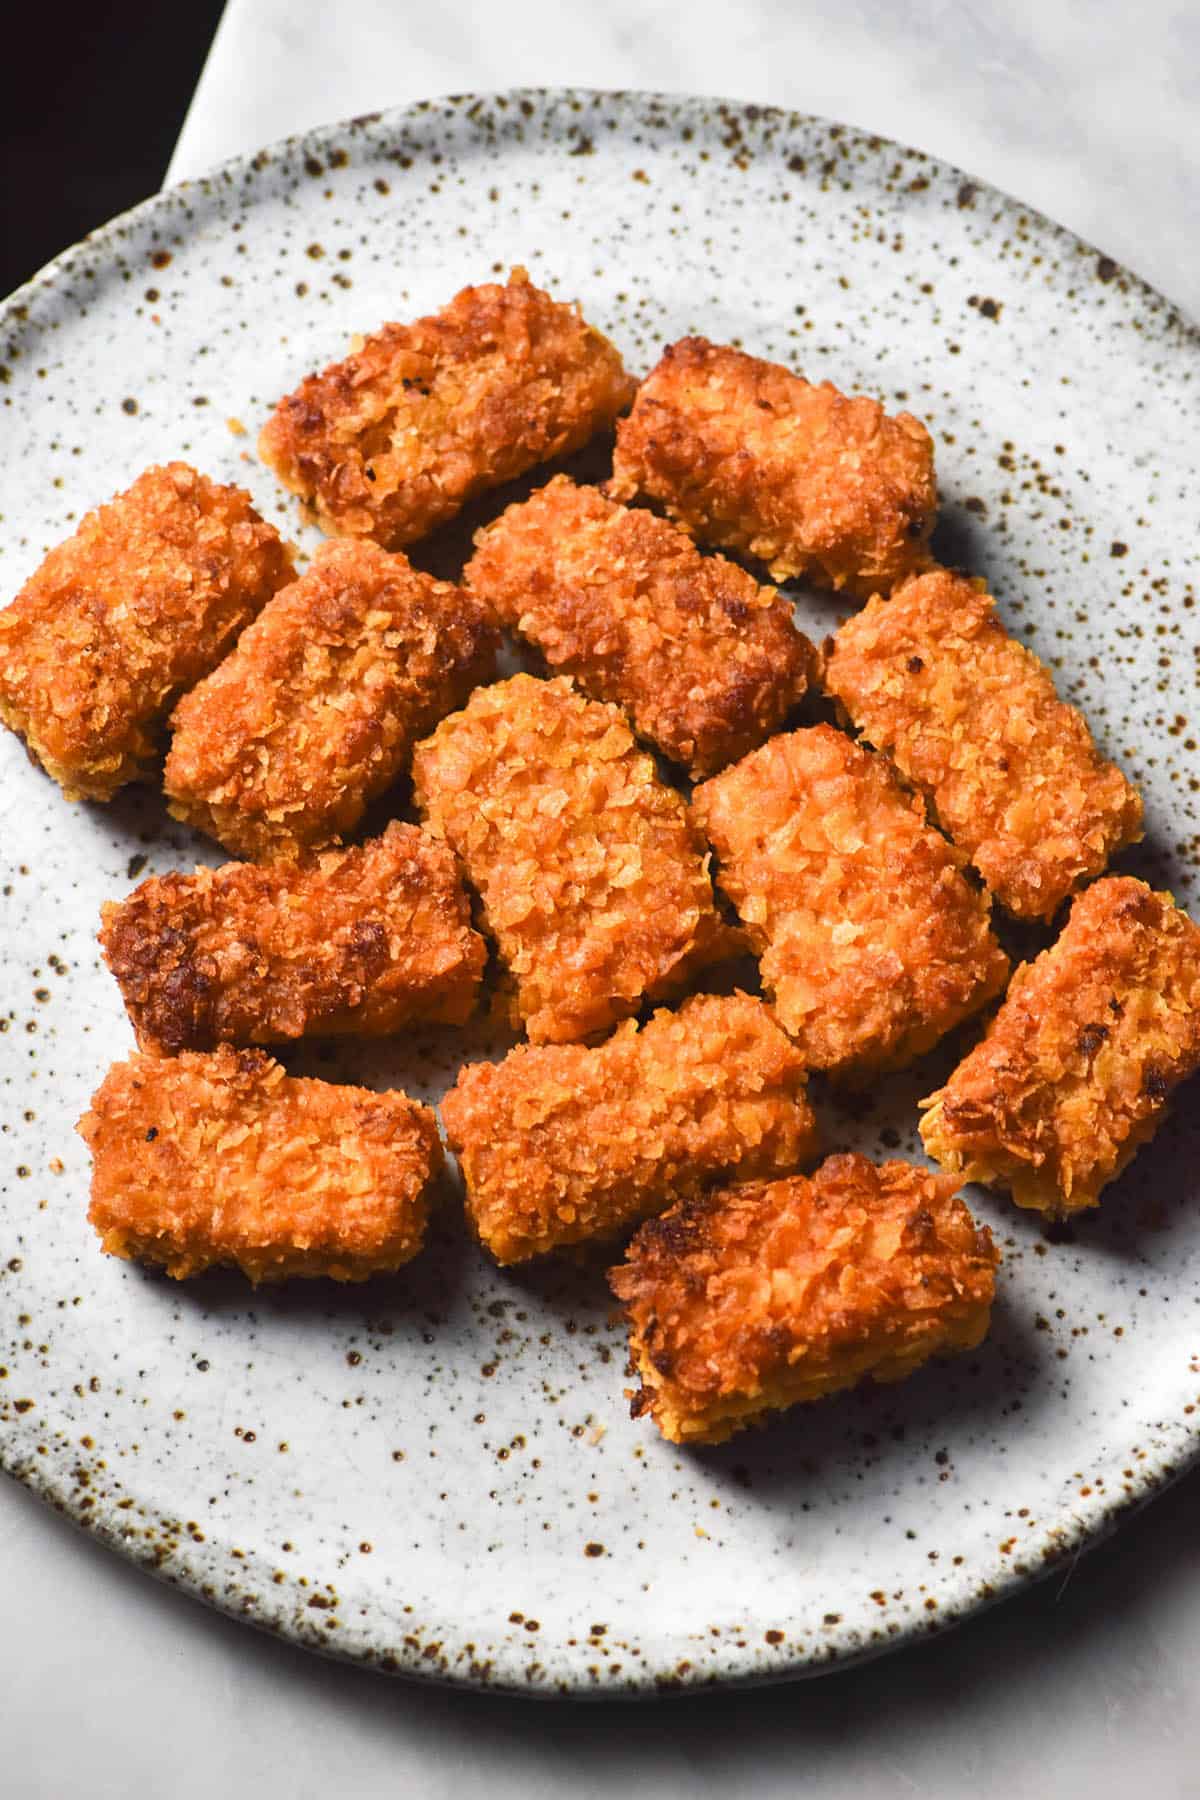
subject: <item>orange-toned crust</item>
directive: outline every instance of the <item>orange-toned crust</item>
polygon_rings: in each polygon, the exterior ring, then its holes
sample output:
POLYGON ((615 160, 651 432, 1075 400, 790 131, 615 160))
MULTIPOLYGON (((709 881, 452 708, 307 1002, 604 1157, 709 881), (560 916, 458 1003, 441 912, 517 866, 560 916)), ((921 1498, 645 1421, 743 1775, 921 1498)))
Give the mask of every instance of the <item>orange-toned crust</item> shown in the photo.
POLYGON ((902 585, 888 601, 878 597, 838 631, 826 660, 824 683, 869 742, 891 755, 905 777, 924 793, 942 826, 974 863, 997 898, 1017 917, 1048 920, 1076 886, 1101 872, 1114 852, 1141 836, 1142 800, 1117 767, 1099 754, 1081 712, 1058 698, 1046 665, 1003 629, 992 598, 972 581, 937 568, 902 585))
POLYGON ((1005 1002, 985 1037, 925 1105, 922 1136, 929 1154, 958 1177, 1008 1188, 1017 1204, 1058 1217, 1096 1205, 1103 1187, 1117 1176, 1161 1124, 1172 1089, 1200 1068, 1200 927, 1170 901, 1133 878, 1113 877, 1096 882, 1075 900, 1065 929, 1054 946, 1015 973, 1005 1002))
POLYGON ((146 470, 129 489, 85 516, 72 536, 53 548, 0 618, 0 720, 25 739, 29 750, 71 799, 109 800, 120 787, 149 775, 161 750, 165 718, 180 695, 212 670, 276 590, 295 575, 290 556, 275 529, 260 518, 244 489, 216 484, 181 461, 146 470))
POLYGON ((827 382, 813 385, 785 367, 691 336, 672 345, 640 388, 631 413, 619 426, 610 493, 619 500, 648 495, 701 541, 750 554, 766 564, 774 579, 802 578, 865 598, 892 585, 928 561, 927 543, 938 509, 932 441, 925 427, 907 412, 890 417, 873 398, 844 395, 827 382))
POLYGON ((828 725, 777 736, 693 793, 693 812, 718 854, 718 882, 733 901, 760 956, 763 982, 810 1067, 849 1072, 905 1065, 1002 989, 1009 966, 989 927, 989 900, 966 883, 955 850, 926 823, 922 803, 902 790, 887 760, 871 754, 828 725))
POLYGON ((665 1437, 676 1443, 714 1444, 774 1411, 873 1379, 884 1383, 905 1378, 933 1355, 974 1348, 988 1331, 998 1255, 987 1228, 977 1227, 957 1193, 958 1181, 898 1161, 877 1166, 858 1154, 830 1157, 812 1176, 734 1187, 688 1202, 645 1224, 609 1280, 628 1312, 633 1360, 642 1384, 632 1408, 635 1417, 649 1411, 665 1437))
POLYGON ((312 504, 325 531, 370 539, 392 549, 413 542, 452 518, 473 495, 518 476, 538 463, 579 449, 629 404, 634 388, 613 345, 583 320, 576 306, 554 301, 516 268, 507 283, 465 288, 440 312, 409 325, 388 324, 362 342, 349 357, 304 380, 295 392, 281 400, 259 439, 259 453, 290 489, 312 504))
POLYGON ((186 1278, 215 1265, 235 1265, 255 1284, 311 1275, 352 1282, 401 1266, 421 1249, 429 1205, 429 1188, 443 1161, 434 1112, 403 1095, 292 1078, 263 1051, 222 1048, 211 1054, 185 1053, 169 1060, 137 1055, 111 1068, 78 1127, 94 1158, 90 1220, 109 1254, 164 1266, 171 1277, 186 1278))

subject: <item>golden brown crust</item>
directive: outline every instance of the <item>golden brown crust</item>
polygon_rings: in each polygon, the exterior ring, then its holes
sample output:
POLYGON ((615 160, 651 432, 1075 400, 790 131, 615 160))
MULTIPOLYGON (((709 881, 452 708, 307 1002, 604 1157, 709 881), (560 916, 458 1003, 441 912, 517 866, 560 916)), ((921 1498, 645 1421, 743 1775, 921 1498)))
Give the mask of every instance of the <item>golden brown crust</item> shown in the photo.
POLYGON ((717 1181, 789 1172, 815 1153, 818 1128, 806 1098, 804 1062, 763 1003, 739 993, 729 997, 693 996, 677 1012, 658 1011, 640 1032, 630 1020, 597 1049, 568 1045, 516 1048, 500 1065, 478 1064, 465 1068, 442 1103, 443 1122, 464 1171, 469 1222, 498 1263, 511 1264, 568 1245, 610 1236, 717 1181))
POLYGON ((325 853, 298 866, 282 863, 265 868, 239 863, 148 879, 124 900, 103 906, 100 939, 107 964, 118 982, 141 1050, 161 1054, 213 1049, 221 1042, 244 1045, 286 1042, 307 1035, 388 1035, 419 1021, 463 1024, 473 1011, 486 958, 484 942, 471 928, 469 905, 450 851, 413 826, 392 821, 382 836, 357 847, 325 853))
POLYGON ((369 801, 384 792, 405 769, 414 741, 494 673, 499 631, 489 609, 474 596, 413 569, 404 556, 388 554, 372 544, 343 541, 324 544, 306 573, 276 596, 218 669, 177 706, 164 780, 173 815, 208 833, 237 855, 266 861, 326 847, 357 826, 369 801))
POLYGON ((186 1053, 168 1060, 137 1055, 111 1068, 78 1127, 94 1157, 90 1219, 108 1254, 163 1265, 173 1278, 187 1278, 215 1265, 235 1265, 255 1284, 309 1275, 351 1281, 400 1267, 421 1249, 428 1211, 428 1189, 444 1163, 434 1113, 403 1095, 289 1077, 264 1051, 221 1048, 209 1055, 186 1053))
POLYGON ((962 1178, 1008 1187, 1016 1203, 1059 1216, 1096 1205, 1101 1192, 1159 1127, 1172 1089, 1200 1067, 1200 928, 1165 895, 1132 878, 1112 877, 1097 882, 1074 901, 1067 925, 1055 945, 1015 973, 1006 999, 983 1041, 960 1064, 943 1088, 926 1100, 922 1136, 930 1155, 962 1178))
POLYGON ((890 766, 827 725, 775 737, 747 758, 694 791, 693 812, 718 854, 718 882, 733 901, 760 956, 763 981, 783 1024, 799 1044, 810 1067, 845 1072, 900 1066, 919 1055, 1002 988, 1009 966, 990 929, 988 899, 968 886, 952 846, 926 823, 922 803, 902 790, 890 766))
POLYGON ((902 1379, 935 1354, 974 1348, 987 1333, 998 1256, 987 1228, 977 1227, 957 1193, 958 1181, 899 1161, 877 1166, 858 1154, 830 1157, 812 1176, 733 1187, 685 1203, 643 1226, 610 1280, 629 1317, 632 1356, 643 1385, 633 1404, 634 1417, 648 1410, 670 1442, 717 1443, 768 1413, 854 1385, 869 1376, 879 1382, 902 1379))
POLYGON ((181 461, 147 469, 129 489, 85 516, 72 536, 53 548, 10 605, 0 613, 0 716, 71 799, 108 800, 121 786, 148 775, 159 752, 167 715, 180 694, 211 671, 276 590, 295 575, 289 553, 273 527, 263 521, 241 488, 219 485, 181 461))
POLYGON ((1142 800, 1117 767, 1099 754, 1082 714, 1058 698, 1046 665, 1003 629, 992 598, 972 581, 936 568, 902 585, 888 601, 878 597, 838 631, 826 660, 824 682, 854 724, 876 748, 890 754, 904 776, 924 793, 942 826, 974 863, 997 898, 1017 917, 1048 920, 1074 888, 1102 871, 1113 853, 1141 836, 1142 800))
POLYGON ((537 646, 552 669, 571 675, 589 695, 624 706, 638 734, 701 780, 756 746, 776 729, 805 691, 816 660, 812 645, 795 629, 790 603, 724 558, 702 556, 684 532, 643 510, 629 510, 561 475, 526 502, 512 506, 476 538, 476 553, 464 572, 464 582, 491 602, 504 623, 537 646))
POLYGON ((774 579, 803 578, 862 597, 884 590, 928 561, 927 543, 938 508, 931 439, 923 424, 905 412, 890 418, 875 399, 845 396, 827 382, 814 386, 785 367, 692 336, 672 345, 639 389, 632 411, 618 428, 611 495, 625 501, 640 493, 654 499, 699 540, 750 554, 765 563, 774 579))
POLYGON ((351 356, 306 379, 281 402, 259 438, 259 453, 288 487, 314 506, 325 531, 368 538, 393 548, 409 544, 452 518, 473 495, 518 476, 538 463, 579 449, 629 404, 634 388, 613 345, 582 319, 577 306, 556 302, 532 284, 523 269, 515 269, 507 283, 464 288, 442 311, 409 325, 387 324, 360 344, 351 356))
POLYGON ((482 900, 485 922, 514 981, 513 1023, 524 1023, 532 1042, 568 1042, 600 1031, 636 1011, 642 1001, 675 992, 699 968, 734 952, 741 940, 721 922, 715 908, 707 854, 680 795, 660 780, 649 756, 638 750, 617 707, 584 699, 563 676, 546 682, 522 675, 475 692, 465 710, 448 718, 413 754, 415 797, 431 830, 451 844, 482 900))

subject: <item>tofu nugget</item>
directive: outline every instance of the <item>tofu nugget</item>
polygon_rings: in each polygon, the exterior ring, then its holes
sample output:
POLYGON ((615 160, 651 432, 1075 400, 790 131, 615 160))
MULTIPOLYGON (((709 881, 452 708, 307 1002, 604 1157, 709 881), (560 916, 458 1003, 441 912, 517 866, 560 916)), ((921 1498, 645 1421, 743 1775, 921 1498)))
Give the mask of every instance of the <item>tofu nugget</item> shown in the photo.
POLYGON ((693 996, 675 1013, 659 1010, 641 1030, 628 1020, 598 1049, 571 1045, 517 1048, 501 1063, 467 1066, 441 1104, 443 1120, 464 1172, 468 1216, 478 1236, 499 1263, 509 1264, 589 1239, 607 1238, 718 1180, 788 1173, 814 1153, 818 1131, 806 1098, 804 1061, 762 1002, 739 993, 729 997, 693 996))
POLYGON ((502 621, 538 647, 552 668, 570 674, 589 695, 623 705, 639 734, 700 780, 753 748, 776 730, 805 691, 815 660, 813 648, 794 626, 790 603, 724 558, 702 556, 684 532, 643 510, 628 510, 561 475, 525 503, 512 506, 476 539, 477 549, 463 580, 492 603, 502 621))
POLYGON ((937 568, 906 583, 887 600, 877 598, 838 631, 826 660, 825 684, 853 723, 875 747, 891 755, 904 776, 926 796, 941 825, 970 858, 998 899, 1017 917, 1048 920, 1076 886, 1101 872, 1113 853, 1141 836, 1142 800, 1117 767, 1099 754, 1081 712, 1059 699, 1046 665, 1003 629, 991 597, 972 581, 937 568))
POLYGON ((420 1021, 464 1024, 474 1008, 486 955, 483 940, 470 927, 469 905, 450 850, 413 826, 393 821, 382 836, 359 847, 325 853, 300 865, 231 865, 151 878, 125 899, 103 906, 101 940, 105 958, 119 985, 141 1049, 160 1054, 212 1049, 221 1042, 246 1045, 284 1042, 308 1035, 387 1035, 420 1021))
POLYGON ((279 404, 259 439, 259 453, 292 491, 314 506, 323 529, 338 535, 372 538, 385 547, 406 546, 454 517, 471 496, 521 475, 539 462, 577 450, 627 406, 635 389, 613 344, 583 320, 576 306, 554 301, 517 268, 506 283, 464 288, 441 312, 407 325, 389 323, 360 343, 351 356, 308 378, 279 404))
POLYGON ((811 1176, 737 1186, 691 1200, 644 1224, 610 1280, 630 1322, 632 1359, 642 1382, 632 1414, 650 1413, 667 1440, 689 1444, 718 1443, 769 1413, 855 1385, 868 1376, 881 1383, 903 1379, 934 1355, 974 1348, 987 1335, 998 1255, 987 1228, 978 1227, 956 1193, 958 1181, 900 1161, 877 1166, 861 1155, 832 1156, 811 1176))
POLYGON ((1200 928, 1165 895, 1132 878, 1114 877, 1099 881, 1075 900, 1066 926, 1055 945, 1015 973, 1006 999, 985 1037, 925 1105, 922 1136, 929 1154, 958 1177, 1008 1188, 1016 1204, 1061 1217, 1096 1205, 1103 1187, 1120 1173, 1161 1124, 1171 1090, 1200 1067, 1200 928))
POLYGON ((455 849, 482 901, 484 918, 515 985, 511 1018, 536 1042, 567 1042, 603 1030, 641 1005, 679 988, 697 969, 737 950, 741 940, 717 916, 704 845, 681 796, 658 777, 650 756, 638 750, 617 707, 587 700, 563 676, 546 682, 520 675, 474 694, 465 710, 448 718, 413 754, 415 796, 429 827, 455 849))
POLYGON ((931 437, 923 425, 906 412, 890 418, 875 399, 845 396, 827 382, 814 386, 785 367, 691 336, 671 346, 638 391, 633 410, 619 427, 610 494, 623 501, 640 494, 656 500, 697 539, 757 557, 778 581, 798 577, 864 598, 889 587, 928 561, 927 543, 938 508, 931 437))
POLYGON ((406 768, 414 742, 494 672, 499 633, 489 608, 465 591, 414 570, 405 557, 386 553, 373 544, 344 541, 324 544, 306 573, 276 596, 226 661, 177 706, 164 780, 173 815, 212 836, 237 855, 266 861, 328 846, 357 826, 368 803, 385 791, 406 768))
POLYGON ((146 470, 128 490, 84 517, 73 535, 53 549, 0 617, 0 720, 24 738, 29 750, 71 799, 109 800, 122 785, 148 776, 160 751, 166 718, 179 696, 213 669, 276 590, 295 575, 290 556, 274 528, 262 520, 241 488, 218 485, 181 461, 146 470))
POLYGON ((137 1055, 111 1068, 78 1127, 93 1156, 90 1220, 109 1255, 162 1265, 178 1280, 221 1264, 236 1265, 254 1284, 310 1275, 351 1282, 401 1266, 421 1249, 429 1205, 428 1189, 444 1163, 434 1113, 399 1092, 378 1092, 289 1077, 264 1051, 221 1048, 210 1054, 190 1053, 163 1059, 137 1055))
POLYGON ((904 1065, 920 1054, 1002 988, 1009 966, 989 927, 989 900, 966 882, 954 849, 926 821, 922 803, 902 789, 890 765, 827 725, 779 736, 694 792, 692 810, 718 854, 718 882, 733 901, 761 958, 762 979, 783 1024, 799 1044, 809 1066, 844 1073, 904 1065))

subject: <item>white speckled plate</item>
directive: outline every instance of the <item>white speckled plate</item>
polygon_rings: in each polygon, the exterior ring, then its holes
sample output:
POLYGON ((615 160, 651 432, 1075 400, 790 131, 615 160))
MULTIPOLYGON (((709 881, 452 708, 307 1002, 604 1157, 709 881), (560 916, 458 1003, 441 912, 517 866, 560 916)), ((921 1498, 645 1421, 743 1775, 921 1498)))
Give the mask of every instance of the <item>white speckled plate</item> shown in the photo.
MULTIPOLYGON (((99 903, 151 872, 218 858, 143 791, 107 808, 68 805, 7 735, 0 744, 4 959, 0 1165, 0 1456, 6 1469, 128 1556, 222 1608, 316 1648, 403 1673, 538 1692, 602 1691, 803 1674, 939 1629, 1082 1547, 1196 1456, 1200 1393, 1200 1124, 1195 1086, 1178 1097, 1172 1122, 1091 1219, 1056 1241, 996 1197, 973 1196, 1006 1249, 993 1335, 976 1355, 786 1417, 717 1451, 683 1455, 626 1413, 623 1340, 595 1267, 504 1275, 484 1264, 448 1216, 431 1249, 400 1277, 341 1292, 321 1283, 260 1295, 224 1275, 181 1287, 101 1256, 85 1222, 88 1161, 71 1128, 108 1063, 132 1038, 93 941, 99 903)), ((935 430, 944 503, 941 553, 990 577, 1009 624, 1037 648, 1147 795, 1147 843, 1123 865, 1196 897, 1200 626, 1193 608, 1200 467, 1200 339, 1162 299, 1060 228, 920 154, 808 118, 702 100, 536 93, 441 102, 316 132, 156 198, 64 256, 6 306, 0 332, 0 591, 6 598, 81 513, 154 461, 177 455, 251 488, 266 513, 296 535, 297 513, 228 421, 255 430, 276 397, 382 319, 411 317, 517 261, 613 334, 638 370, 677 335, 698 330, 910 406, 935 430)), ((488 1048, 447 1031, 398 1048, 289 1057, 295 1066, 438 1094, 460 1056, 488 1048)), ((912 1076, 883 1084, 857 1118, 824 1106, 830 1144, 916 1156, 915 1100, 951 1066, 952 1047, 912 1076)), ((803 621, 819 634, 836 619, 835 603, 798 595, 803 621)), ((462 534, 432 551, 451 568, 462 534)))

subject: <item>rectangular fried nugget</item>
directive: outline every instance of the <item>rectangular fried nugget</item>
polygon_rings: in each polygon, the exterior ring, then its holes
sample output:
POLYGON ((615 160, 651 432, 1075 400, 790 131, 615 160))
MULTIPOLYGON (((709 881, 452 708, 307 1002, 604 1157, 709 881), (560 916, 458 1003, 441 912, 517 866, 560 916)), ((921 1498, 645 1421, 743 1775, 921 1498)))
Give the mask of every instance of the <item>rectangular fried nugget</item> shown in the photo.
POLYGON ((490 610, 474 595, 415 570, 403 555, 390 555, 373 544, 345 540, 322 545, 308 570, 273 599, 226 660, 176 707, 164 781, 172 815, 211 835, 236 855, 266 861, 326 847, 357 826, 367 806, 403 773, 415 741, 493 673, 500 633, 490 610))
POLYGON ((903 584, 888 600, 877 598, 838 630, 826 659, 824 682, 854 726, 924 794, 942 827, 969 857, 997 898, 1018 918, 1048 920, 1076 886, 1101 872, 1113 853, 1141 836, 1142 800, 1118 768, 1099 754, 1082 713, 1058 698, 1049 670, 1031 651, 1007 633, 982 586, 938 567, 903 584))
POLYGON ((928 561, 927 545, 938 507, 932 441, 923 424, 906 412, 890 417, 874 398, 844 395, 826 381, 814 386, 784 366, 690 336, 671 346, 638 390, 633 409, 619 426, 610 494, 623 501, 642 494, 658 502, 698 540, 749 554, 764 563, 777 581, 798 577, 864 598, 889 587, 928 561))
POLYGON ((702 556, 684 532, 644 510, 630 510, 561 475, 526 502, 514 505, 476 538, 476 553, 464 572, 464 582, 491 602, 503 622, 537 646, 552 669, 568 674, 591 696, 623 706, 639 735, 701 780, 755 747, 776 730, 805 691, 816 660, 812 646, 793 624, 791 603, 724 558, 702 556))
POLYGON ((965 881, 956 851, 926 821, 922 803, 902 789, 890 765, 827 725, 777 736, 694 792, 692 811, 718 855, 718 883, 732 900, 760 956, 763 983, 809 1066, 844 1073, 903 1066, 920 1054, 1002 988, 1009 965, 990 929, 988 899, 965 881))
POLYGON ((618 708, 581 697, 566 677, 543 681, 522 675, 475 692, 464 710, 447 718, 413 754, 415 798, 430 829, 454 848, 482 902, 484 919, 513 981, 512 1022, 524 1025, 532 1042, 568 1042, 601 1031, 637 1010, 643 1000, 666 997, 702 967, 737 951, 741 937, 724 925, 715 908, 707 852, 680 795, 660 779, 648 754, 639 751, 618 708))
POLYGON ((577 306, 554 301, 517 268, 506 283, 464 288, 441 312, 407 325, 390 323, 358 344, 351 356, 308 378, 279 404, 259 439, 259 453, 289 488, 313 506, 325 531, 373 539, 388 549, 410 544, 454 517, 470 497, 516 477, 542 461, 578 450, 629 404, 634 387, 613 344, 583 320, 577 306))
POLYGON ((977 1226, 957 1194, 958 1181, 900 1161, 876 1165, 858 1154, 829 1157, 812 1176, 750 1183, 689 1200, 644 1224, 609 1281, 628 1314, 632 1358, 642 1385, 631 1406, 634 1417, 649 1412, 667 1440, 687 1444, 715 1444, 773 1412, 873 1379, 878 1382, 901 1381, 934 1355, 973 1349, 987 1333, 999 1255, 986 1228, 977 1226))
POLYGON ((124 900, 103 906, 100 938, 104 957, 119 986, 141 1050, 159 1054, 211 1050, 221 1042, 248 1045, 285 1042, 309 1035, 387 1036, 417 1022, 464 1023, 473 1011, 487 954, 482 938, 471 929, 469 906, 451 851, 414 826, 392 821, 382 836, 354 848, 327 852, 298 865, 278 863, 268 867, 236 863, 148 879, 124 900))
POLYGON ((85 516, 72 536, 53 548, 11 604, 0 613, 0 720, 25 739, 29 751, 71 799, 109 800, 120 787, 147 776, 159 754, 166 717, 181 694, 213 669, 277 589, 295 576, 291 558, 277 532, 258 515, 244 489, 217 484, 183 462, 147 469, 129 489, 85 516))
POLYGON ((515 1048, 501 1064, 467 1066, 441 1104, 443 1121, 464 1173, 468 1217, 477 1235, 498 1262, 509 1265, 572 1244, 609 1237, 719 1180, 768 1176, 792 1171, 815 1152, 818 1128, 806 1098, 804 1061, 762 1001, 737 993, 731 996, 693 996, 675 1013, 660 1009, 640 1031, 628 1020, 601 1046, 558 1045, 515 1048))
POLYGON ((1171 1091, 1200 1067, 1200 928, 1165 895, 1130 877, 1110 877, 1097 882, 1077 898, 1058 942, 1015 973, 1007 997, 983 1041, 967 1056, 940 1090, 925 1101, 922 1135, 928 1153, 959 1178, 1008 1188, 1016 1204, 1059 1217, 1097 1205, 1102 1189, 1122 1171, 1161 1124, 1171 1091))
POLYGON ((217 1265, 236 1265, 255 1285, 306 1275, 353 1281, 400 1267, 421 1249, 428 1214, 430 1185, 444 1164, 434 1112, 397 1091, 381 1093, 290 1076, 263 1051, 221 1047, 214 1052, 161 1059, 138 1054, 111 1068, 78 1127, 94 1158, 89 1219, 108 1254, 163 1266, 171 1277, 183 1279, 217 1265))

